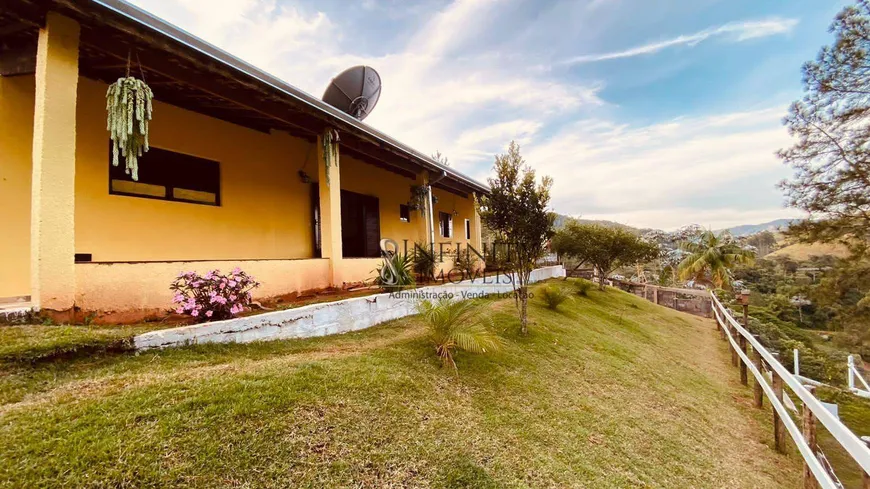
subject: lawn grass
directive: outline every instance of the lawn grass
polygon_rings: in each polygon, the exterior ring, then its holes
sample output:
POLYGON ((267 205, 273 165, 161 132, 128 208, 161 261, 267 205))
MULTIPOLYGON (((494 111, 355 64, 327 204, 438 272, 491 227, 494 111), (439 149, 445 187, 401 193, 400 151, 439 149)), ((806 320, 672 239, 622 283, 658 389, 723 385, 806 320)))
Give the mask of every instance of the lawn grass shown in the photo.
POLYGON ((0 383, 0 486, 27 487, 61 486, 300 487, 795 487, 801 473, 796 458, 777 455, 770 449, 769 418, 751 409, 751 391, 739 385, 712 322, 657 306, 611 288, 567 301, 553 312, 539 299, 532 299, 530 334, 522 337, 512 300, 480 300, 478 306, 489 310, 506 347, 485 357, 458 353, 459 375, 440 367, 418 318, 406 318, 364 331, 326 338, 233 345, 204 345, 132 354, 106 354, 3 366, 0 383))
POLYGON ((10 326, 0 326, 0 366, 53 360, 62 357, 78 357, 90 354, 128 350, 132 348, 131 341, 134 335, 161 328, 158 326, 143 324, 127 326, 16 325, 10 326))

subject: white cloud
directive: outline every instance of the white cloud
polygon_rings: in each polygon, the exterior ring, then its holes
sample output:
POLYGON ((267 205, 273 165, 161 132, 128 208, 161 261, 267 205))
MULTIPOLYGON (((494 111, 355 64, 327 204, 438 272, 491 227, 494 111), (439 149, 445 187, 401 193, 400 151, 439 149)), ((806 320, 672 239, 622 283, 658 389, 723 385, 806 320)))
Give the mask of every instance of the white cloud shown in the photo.
MULTIPOLYGON (((498 43, 487 49, 479 47, 478 34, 498 27, 496 13, 505 0, 456 0, 441 11, 426 18, 404 45, 378 56, 348 52, 354 30, 336 24, 326 13, 269 0, 241 0, 222 2, 219 9, 207 0, 134 0, 144 8, 318 97, 332 76, 353 65, 367 64, 379 70, 385 86, 377 108, 365 122, 428 154, 440 149, 457 169, 484 179, 495 153, 503 151, 508 140, 520 141, 527 159, 540 173, 555 176, 554 205, 559 212, 618 220, 642 226, 676 227, 692 221, 714 226, 789 215, 768 200, 753 207, 724 194, 700 205, 696 202, 710 192, 710 181, 726 188, 742 176, 759 176, 770 188, 785 170, 771 153, 786 144, 787 137, 778 124, 784 107, 691 119, 683 118, 642 127, 619 124, 600 116, 601 108, 611 109, 599 96, 603 83, 563 82, 514 58, 506 60, 498 43)), ((649 54, 675 45, 693 45, 719 35, 735 42, 789 31, 797 21, 772 19, 724 25, 686 36, 595 57, 605 59, 649 54)), ((589 8, 605 3, 601 0, 591 0, 589 8)), ((572 62, 594 61, 580 56, 572 62)))
POLYGON ((384 86, 377 108, 365 122, 426 153, 439 150, 448 155, 455 165, 465 155, 477 160, 483 154, 501 149, 505 141, 494 144, 491 139, 479 139, 475 147, 469 147, 468 138, 481 127, 466 127, 467 122, 480 111, 496 107, 487 125, 509 124, 517 118, 512 112, 533 112, 538 126, 550 118, 586 105, 602 105, 598 95, 601 84, 585 86, 569 85, 501 65, 493 52, 475 52, 461 58, 452 54, 473 42, 474 34, 485 28, 494 11, 505 2, 500 0, 456 0, 419 27, 403 49, 377 57, 346 53, 339 47, 342 31, 322 12, 306 14, 301 10, 289 5, 278 6, 273 0, 242 0, 223 2, 218 10, 205 0, 134 0, 141 6, 243 59, 282 78, 315 96, 322 94, 330 79, 344 69, 357 64, 374 66, 381 75, 384 86))
POLYGON ((525 148, 526 159, 542 173, 558 177, 553 188, 555 209, 568 214, 583 214, 589 218, 611 219, 634 224, 670 228, 693 222, 717 227, 730 218, 736 221, 782 217, 790 214, 778 205, 780 198, 773 186, 778 179, 787 176, 787 170, 773 153, 791 141, 779 121, 786 107, 774 107, 761 110, 698 118, 684 118, 643 127, 632 127, 604 121, 579 121, 565 128, 547 140, 533 143, 525 148), (753 183, 753 188, 742 187, 747 181, 753 183))
POLYGON ((790 32, 799 22, 795 19, 784 19, 774 18, 765 20, 747 21, 730 23, 720 26, 703 30, 692 34, 684 35, 661 41, 653 42, 619 51, 597 54, 583 55, 571 58, 562 62, 562 64, 578 64, 594 62, 653 54, 668 48, 678 46, 694 46, 713 37, 724 36, 735 42, 739 42, 751 39, 786 33, 790 32))

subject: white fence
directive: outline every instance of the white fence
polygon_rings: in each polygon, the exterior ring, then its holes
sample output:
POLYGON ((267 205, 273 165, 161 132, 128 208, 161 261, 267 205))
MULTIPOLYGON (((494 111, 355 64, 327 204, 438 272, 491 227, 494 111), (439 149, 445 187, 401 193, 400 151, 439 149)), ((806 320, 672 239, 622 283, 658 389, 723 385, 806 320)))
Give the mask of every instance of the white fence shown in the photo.
MULTIPOLYGON (((847 375, 849 392, 857 396, 870 399, 870 387, 864 378, 862 373, 858 368, 855 361, 855 356, 849 355, 847 359, 847 375)), ((794 366, 794 375, 803 382, 815 386, 826 386, 829 385, 804 376, 800 374, 800 355, 798 349, 793 349, 794 358, 793 362, 794 366)))
POLYGON ((850 355, 848 358, 848 385, 851 392, 861 397, 870 398, 870 386, 867 381, 863 378, 862 374, 858 369, 856 365, 854 356, 850 355))
POLYGON ((715 295, 711 293, 714 317, 722 334, 729 342, 740 366, 742 383, 747 384, 747 368, 755 378, 755 402, 757 407, 761 407, 762 394, 768 398, 774 410, 775 440, 777 450, 784 451, 782 427, 788 432, 804 460, 804 487, 812 487, 813 479, 823 489, 837 489, 842 487, 823 453, 818 448, 815 438, 815 424, 818 420, 864 472, 866 480, 870 471, 870 448, 819 401, 801 379, 791 373, 777 360, 776 355, 767 351, 760 342, 739 323, 732 316, 715 295), (783 390, 783 386, 787 387, 801 403, 802 426, 798 427, 785 404, 793 404, 783 390), (752 360, 747 353, 747 345, 752 347, 752 360))

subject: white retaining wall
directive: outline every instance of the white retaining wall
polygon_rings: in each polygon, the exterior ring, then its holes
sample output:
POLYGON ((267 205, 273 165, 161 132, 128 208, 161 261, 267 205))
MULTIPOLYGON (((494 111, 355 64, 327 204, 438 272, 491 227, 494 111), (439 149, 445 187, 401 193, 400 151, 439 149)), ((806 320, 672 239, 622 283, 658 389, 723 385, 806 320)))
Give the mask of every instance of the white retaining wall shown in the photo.
MULTIPOLYGON (((417 302, 426 299, 434 299, 449 294, 460 300, 498 293, 508 293, 513 290, 508 276, 501 275, 498 279, 488 276, 485 283, 482 279, 458 283, 412 289, 394 293, 386 293, 325 303, 308 305, 292 309, 203 324, 149 332, 134 337, 135 348, 140 350, 190 344, 235 342, 242 343, 263 340, 315 337, 361 330, 388 321, 415 314, 417 302)), ((531 277, 532 282, 565 276, 565 269, 560 265, 533 270, 531 277)))

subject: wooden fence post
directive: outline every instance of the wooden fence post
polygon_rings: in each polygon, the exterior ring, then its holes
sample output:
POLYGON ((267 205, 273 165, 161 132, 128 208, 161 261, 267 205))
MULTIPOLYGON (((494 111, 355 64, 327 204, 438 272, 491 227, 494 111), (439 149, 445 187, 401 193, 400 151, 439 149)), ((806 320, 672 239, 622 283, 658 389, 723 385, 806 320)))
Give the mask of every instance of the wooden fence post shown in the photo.
POLYGON ((658 287, 654 287, 653 290, 653 301, 655 304, 659 304, 659 291, 658 287))
MULTIPOLYGON (((763 408, 763 391, 761 383, 762 381, 757 378, 756 377, 754 385, 754 402, 756 408, 763 408)), ((763 364, 760 352, 753 346, 753 354, 752 356, 754 365, 758 371, 763 377, 763 364)))
MULTIPOLYGON (((740 373, 740 382, 744 385, 748 385, 748 377, 747 366, 745 362, 741 357, 739 361, 740 373)), ((738 342, 741 350, 745 355, 747 352, 747 343, 746 338, 740 334, 738 342)))
MULTIPOLYGON (((732 366, 737 367, 738 365, 738 356, 736 348, 731 348, 731 358, 732 366)), ((737 335, 737 330, 732 325, 728 324, 729 331, 733 337, 737 335)), ((739 340, 736 336, 735 339, 739 342, 739 340)))
MULTIPOLYGON (((814 457, 818 450, 816 435, 816 421, 815 416, 805 403, 801 408, 802 420, 802 426, 803 436, 814 457)), ((815 489, 818 487, 814 476, 808 464, 804 461, 803 476, 803 489, 815 489)), ((812 395, 815 389, 811 386, 805 386, 812 395)))
MULTIPOLYGON (((740 373, 740 380, 742 385, 748 385, 748 377, 746 364, 740 357, 739 361, 740 373)), ((738 343, 744 355, 747 353, 747 347, 746 338, 741 334, 738 333, 738 343)), ((748 329, 748 305, 744 303, 742 307, 743 311, 743 327, 748 329)), ((736 358, 736 351, 735 356, 736 358)))
MULTIPOLYGON (((774 441, 775 450, 780 453, 785 453, 785 438, 786 432, 785 427, 776 409, 773 409, 774 441)), ((774 371, 772 371, 772 387, 776 398, 782 403, 783 398, 783 382, 780 376, 774 371)))

